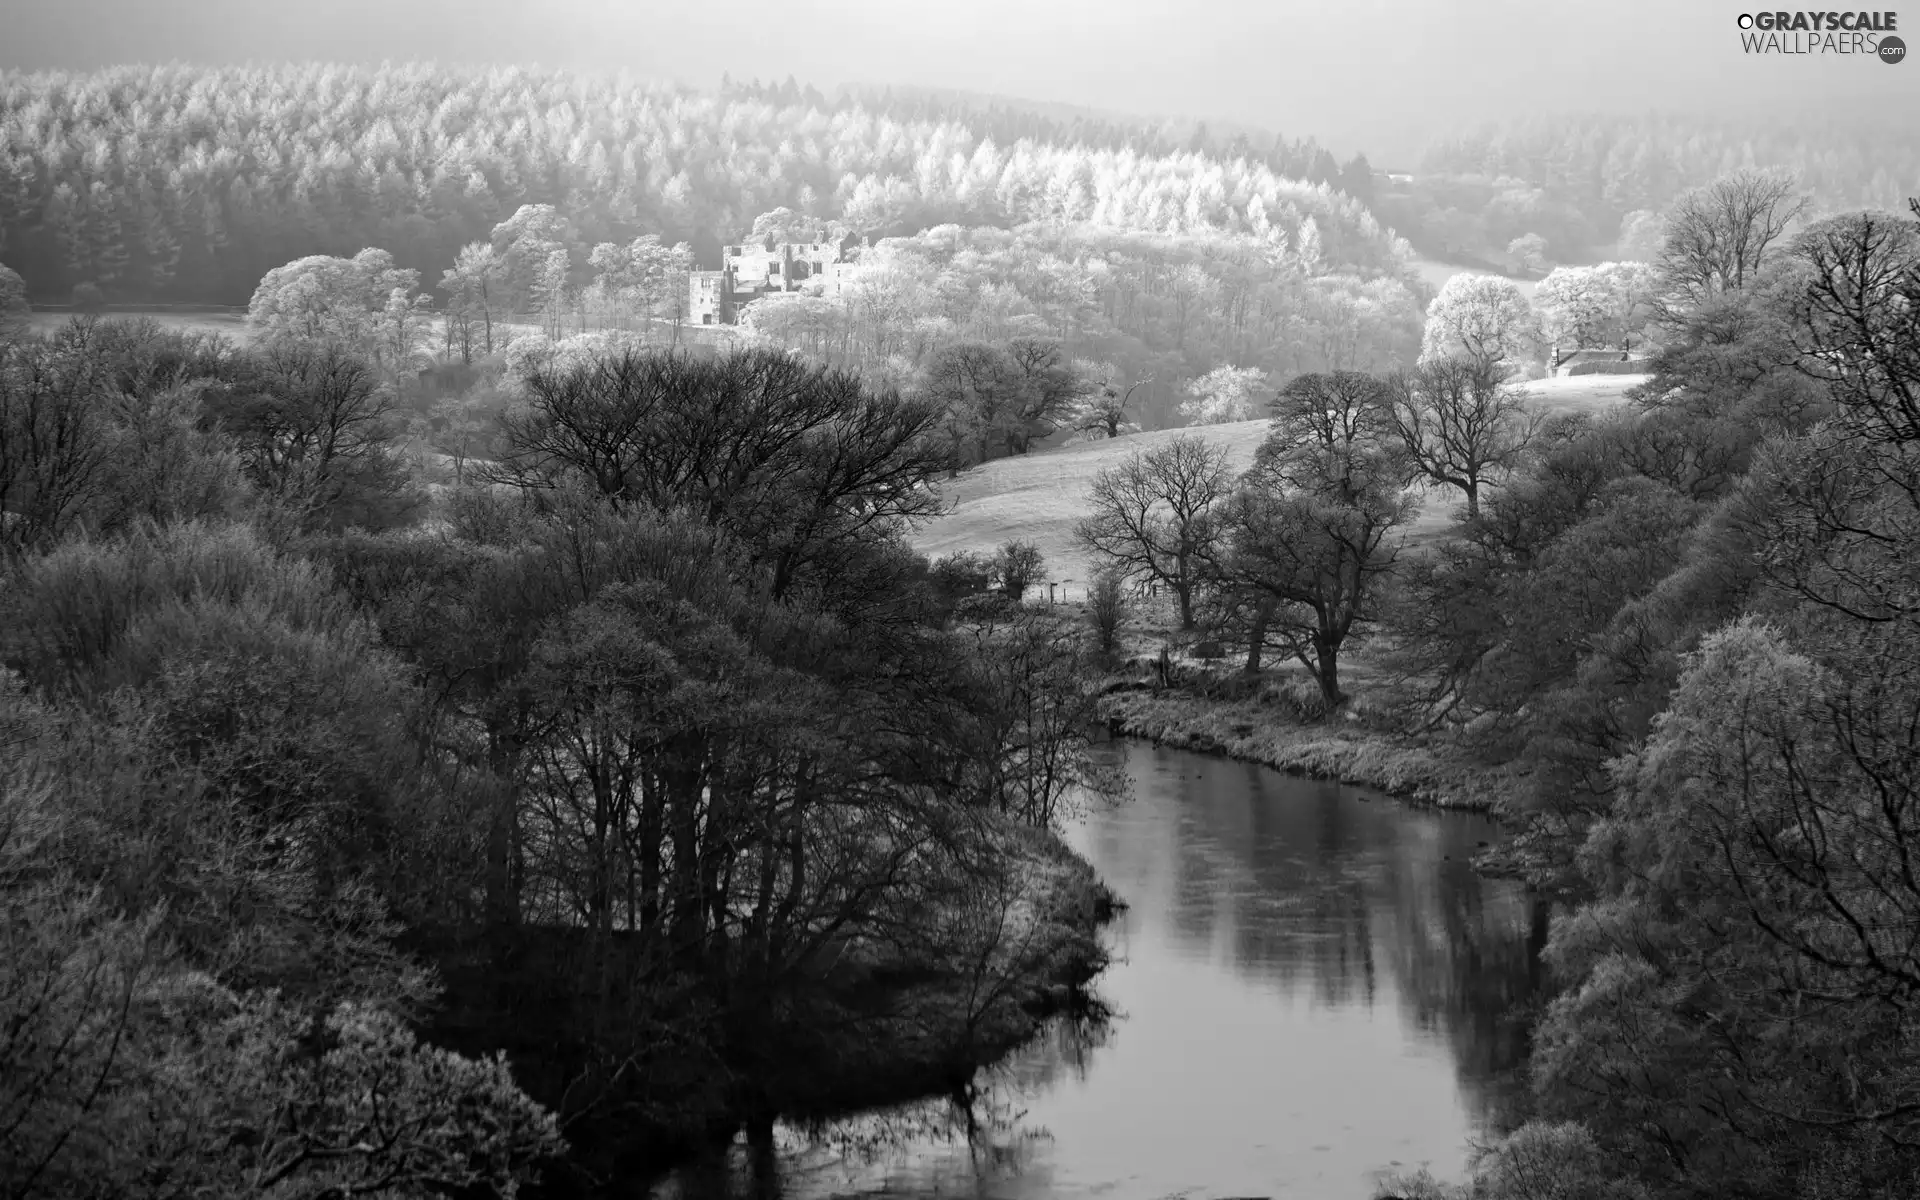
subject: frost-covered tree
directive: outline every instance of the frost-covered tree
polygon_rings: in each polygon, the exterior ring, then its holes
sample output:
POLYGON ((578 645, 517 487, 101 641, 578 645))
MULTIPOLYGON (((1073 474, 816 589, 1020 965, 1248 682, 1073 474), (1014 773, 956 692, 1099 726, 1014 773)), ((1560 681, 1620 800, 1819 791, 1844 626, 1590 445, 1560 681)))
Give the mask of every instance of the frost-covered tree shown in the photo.
POLYGON ((1630 350, 1638 330, 1651 316, 1650 301, 1656 284, 1653 268, 1646 263, 1622 261, 1583 267, 1559 267, 1542 280, 1534 294, 1534 306, 1539 315, 1543 336, 1552 344, 1557 358, 1574 349, 1616 347, 1630 350))
POLYGON ((1527 233, 1511 240, 1507 247, 1507 252, 1520 267, 1528 271, 1537 271, 1545 269, 1547 262, 1547 240, 1537 233, 1527 233))
POLYGON ((1451 277, 1428 308, 1421 350, 1421 362, 1451 357, 1514 367, 1536 358, 1541 346, 1540 324, 1521 289, 1511 280, 1491 275, 1464 273, 1451 277))
POLYGON ((299 259, 266 273, 255 290, 246 319, 258 337, 268 340, 293 339, 337 346, 352 351, 396 373, 408 364, 424 333, 426 299, 418 294, 418 271, 397 268, 387 250, 368 248, 349 258, 316 255, 299 259))
POLYGON ((0 263, 0 340, 6 340, 25 332, 30 312, 24 283, 19 275, 0 263))
POLYGON ((1186 387, 1189 396, 1180 404, 1179 413, 1186 423, 1195 425, 1216 424, 1253 420, 1262 416, 1271 397, 1267 372, 1256 368, 1220 366, 1189 382, 1186 387))

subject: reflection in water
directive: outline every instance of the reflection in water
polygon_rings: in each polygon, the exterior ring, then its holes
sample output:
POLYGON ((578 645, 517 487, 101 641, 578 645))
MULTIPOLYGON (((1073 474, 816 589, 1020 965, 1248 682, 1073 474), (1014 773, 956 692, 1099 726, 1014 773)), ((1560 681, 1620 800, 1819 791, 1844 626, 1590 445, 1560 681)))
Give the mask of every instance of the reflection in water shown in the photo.
POLYGON ((1461 1174, 1469 1139, 1487 1133, 1508 1109, 1524 1054, 1523 1031, 1510 1015, 1533 987, 1543 916, 1518 887, 1475 877, 1467 859, 1497 828, 1470 816, 1415 811, 1338 786, 1175 751, 1119 745, 1135 787, 1131 803, 1089 816, 1072 838, 1130 907, 1111 932, 1115 960, 1098 989, 1115 1014, 1111 1023, 1064 1024, 978 1078, 967 1098, 933 1100, 817 1130, 780 1128, 773 1157, 757 1169, 744 1153, 668 1180, 656 1200, 708 1200, 712 1197, 977 1197, 1005 1200, 1100 1196, 1120 1200, 1238 1196, 1364 1198, 1379 1172, 1425 1165, 1442 1177, 1461 1174))

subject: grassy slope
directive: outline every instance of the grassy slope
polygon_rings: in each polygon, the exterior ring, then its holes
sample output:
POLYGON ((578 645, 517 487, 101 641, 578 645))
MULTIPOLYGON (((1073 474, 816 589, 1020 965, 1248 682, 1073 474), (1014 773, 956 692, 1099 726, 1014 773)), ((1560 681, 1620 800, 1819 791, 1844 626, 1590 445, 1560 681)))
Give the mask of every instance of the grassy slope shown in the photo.
MULTIPOLYGON (((1164 444, 1181 434, 1194 433, 1227 450, 1230 468, 1243 471, 1266 434, 1268 422, 1258 421, 1157 432, 1046 449, 986 464, 942 485, 951 511, 920 529, 912 540, 919 551, 936 556, 964 550, 987 551, 1014 537, 1033 541, 1045 556, 1052 580, 1070 580, 1067 594, 1079 598, 1089 573, 1089 562, 1073 541, 1073 527, 1085 513, 1085 498, 1093 476, 1138 450, 1164 444)), ((1547 411, 1599 411, 1616 404, 1643 376, 1584 376, 1546 380, 1527 385, 1536 402, 1547 411)), ((1414 537, 1427 537, 1446 527, 1459 500, 1456 492, 1427 493, 1422 512, 1410 530, 1414 537)))
MULTIPOLYGON (((247 337, 244 310, 220 311, 155 309, 151 310, 112 310, 101 314, 103 320, 129 320, 141 318, 151 318, 164 329, 198 333, 208 332, 220 334, 241 342, 247 337)), ((34 311, 30 318, 30 329, 40 333, 52 333, 64 327, 74 314, 69 310, 34 311)))
POLYGON ((1182 434, 1195 433, 1227 451, 1230 467, 1238 473, 1251 465, 1255 449, 1266 436, 1266 420, 1186 429, 1169 430, 1067 445, 994 461, 975 468, 941 486, 952 511, 918 531, 913 540, 918 550, 936 556, 963 550, 989 550, 1010 539, 1025 538, 1039 546, 1054 580, 1071 579, 1070 594, 1081 595, 1088 573, 1086 561, 1073 542, 1073 527, 1084 513, 1084 500, 1094 475, 1137 451, 1164 445, 1182 434))

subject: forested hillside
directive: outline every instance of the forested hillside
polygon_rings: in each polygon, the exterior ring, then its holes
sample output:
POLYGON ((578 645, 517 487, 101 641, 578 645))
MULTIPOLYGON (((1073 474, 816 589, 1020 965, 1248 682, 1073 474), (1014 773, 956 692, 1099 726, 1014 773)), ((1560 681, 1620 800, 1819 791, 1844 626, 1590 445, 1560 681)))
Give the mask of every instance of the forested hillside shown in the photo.
MULTIPOLYGON (((1342 163, 1310 136, 1292 139, 1276 132, 1231 123, 1180 118, 1155 119, 1009 97, 945 89, 893 86, 843 87, 838 93, 838 104, 853 104, 897 118, 959 123, 1003 145, 1024 139, 1042 143, 1134 150, 1146 155, 1168 155, 1184 151, 1206 153, 1225 158, 1245 158, 1263 164, 1282 177, 1332 185, 1361 200, 1371 195, 1371 169, 1364 154, 1342 163)), ((791 79, 778 87, 732 84, 736 90, 787 97, 800 91, 791 79)))
POLYGON ((1683 192, 1740 168, 1764 167, 1789 171, 1824 212, 1865 207, 1899 210, 1920 188, 1920 134, 1892 125, 1868 128, 1830 123, 1813 114, 1793 122, 1703 120, 1695 116, 1651 115, 1640 117, 1556 115, 1524 119, 1446 140, 1431 147, 1406 188, 1375 200, 1375 213, 1424 252, 1464 261, 1476 258, 1506 260, 1511 240, 1533 233, 1543 238, 1548 261, 1588 261, 1604 247, 1621 242, 1619 257, 1646 257, 1659 243, 1658 215, 1683 192))
POLYGON ((1291 250, 1276 250, 1271 240, 1217 232, 1159 234, 1086 227, 1031 226, 1013 231, 948 225, 878 244, 864 257, 857 281, 840 296, 778 295, 759 301, 745 317, 752 336, 906 385, 947 346, 1039 335, 1056 339, 1081 365, 1081 376, 1134 390, 1131 417, 1152 428, 1181 422, 1175 413, 1185 383, 1224 363, 1290 376, 1301 371, 1337 368, 1388 369, 1418 353, 1426 294, 1415 279, 1333 272, 1315 249, 1312 231, 1291 250))
POLYGON ((212 68, 176 66, 68 74, 6 75, 0 87, 0 258, 22 274, 36 299, 64 301, 76 284, 95 283, 109 300, 244 303, 262 274, 296 256, 389 248, 400 266, 436 276, 460 249, 526 204, 552 204, 590 243, 651 233, 689 244, 711 266, 720 242, 744 232, 756 215, 781 206, 867 234, 911 233, 941 223, 1007 226, 1044 219, 1159 232, 1296 228, 1311 219, 1329 265, 1370 274, 1397 270, 1397 243, 1354 198, 1279 175, 1270 165, 1193 153, 1144 154, 1132 148, 996 142, 963 124, 737 95, 719 97, 637 82, 525 70, 462 71, 429 66, 212 68))

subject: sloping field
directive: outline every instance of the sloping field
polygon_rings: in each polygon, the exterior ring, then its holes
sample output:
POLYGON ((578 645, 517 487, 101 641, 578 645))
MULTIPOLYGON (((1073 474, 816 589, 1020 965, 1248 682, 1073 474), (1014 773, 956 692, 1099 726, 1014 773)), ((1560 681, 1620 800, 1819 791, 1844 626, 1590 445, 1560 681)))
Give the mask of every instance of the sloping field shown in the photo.
MULTIPOLYGON (((224 335, 235 340, 244 340, 247 334, 244 309, 223 310, 203 309, 156 309, 113 309, 100 314, 103 320, 130 320, 149 317, 164 329, 192 332, 210 332, 224 335)), ((65 326, 74 314, 68 309, 35 310, 30 317, 30 327, 36 332, 51 333, 65 326)))
POLYGON ((1095 475, 1138 451, 1161 446, 1184 434, 1196 434, 1227 451, 1230 469, 1239 473, 1251 465, 1255 450, 1266 437, 1268 421, 1255 421, 1155 432, 1041 450, 984 464, 942 484, 942 493, 952 511, 920 529, 913 538, 915 548, 934 557, 965 550, 988 551, 1011 539, 1034 541, 1044 555, 1052 581, 1069 580, 1069 593, 1079 597, 1089 572, 1081 551, 1073 544, 1073 527, 1085 513, 1085 497, 1095 475))
MULTIPOLYGON (((919 529, 912 539, 915 549, 934 557, 961 551, 989 552, 1011 538, 1033 541, 1045 557, 1052 581, 1067 580, 1068 596, 1080 598, 1090 573, 1089 562, 1073 540, 1073 528, 1086 513, 1085 498, 1094 475, 1139 450, 1162 445, 1183 434, 1196 434, 1227 451, 1231 470, 1244 471, 1267 432, 1268 421, 1256 421, 1164 431, 1042 450, 985 464, 941 485, 951 511, 919 529)), ((1583 376, 1539 381, 1527 386, 1530 394, 1548 412, 1602 411, 1619 403, 1626 390, 1644 380, 1645 376, 1583 376)), ((1462 498, 1450 489, 1426 493, 1422 512, 1409 531, 1415 538, 1430 536, 1447 526, 1462 498)))

